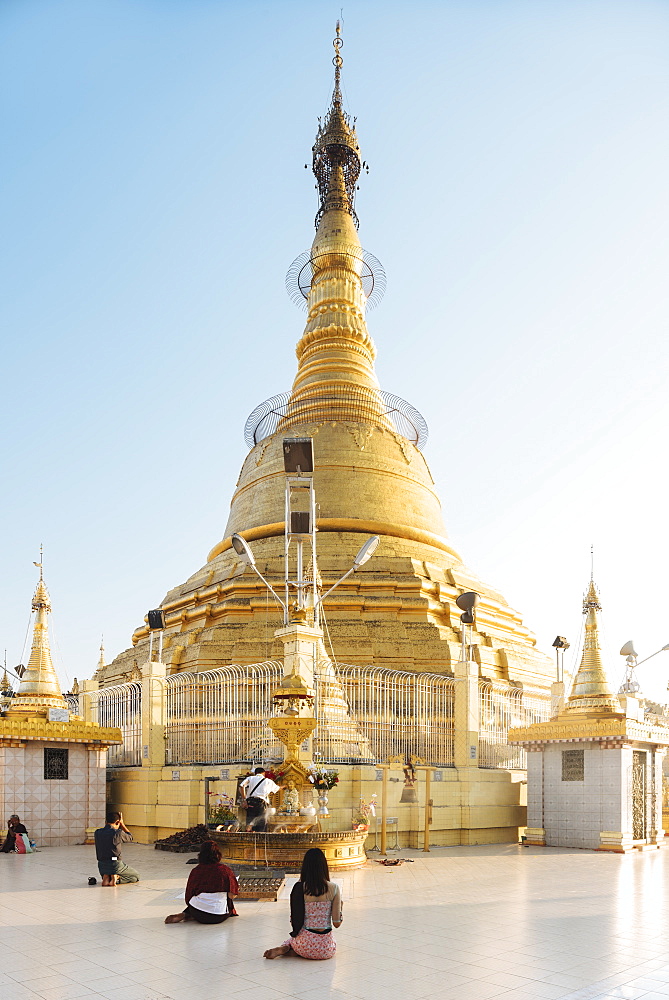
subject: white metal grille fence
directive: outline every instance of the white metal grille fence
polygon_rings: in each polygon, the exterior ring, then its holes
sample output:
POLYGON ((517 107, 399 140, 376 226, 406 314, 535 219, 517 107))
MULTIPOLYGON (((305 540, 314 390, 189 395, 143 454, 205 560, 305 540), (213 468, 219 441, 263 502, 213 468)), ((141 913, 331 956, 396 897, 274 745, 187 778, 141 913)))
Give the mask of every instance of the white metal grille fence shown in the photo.
POLYGON ((123 736, 123 743, 119 746, 109 747, 107 765, 111 767, 139 766, 141 762, 141 683, 131 682, 91 692, 92 705, 97 714, 97 721, 100 726, 117 727, 121 729, 123 736))
POLYGON ((479 740, 479 767, 490 768, 527 769, 526 751, 522 748, 508 745, 508 729, 548 720, 551 715, 551 697, 540 692, 528 692, 502 683, 482 681, 479 686, 480 725, 479 740))
POLYGON ((75 715, 79 715, 79 696, 75 694, 69 693, 63 693, 63 696, 68 706, 69 711, 75 715))
MULTIPOLYGON (((384 762, 391 756, 415 754, 434 766, 446 767, 454 765, 454 723, 455 679, 444 675, 391 670, 376 666, 330 665, 316 680, 318 726, 314 735, 314 758, 321 763, 384 762)), ((273 713, 271 698, 283 675, 282 663, 270 661, 245 666, 233 665, 204 672, 183 672, 165 678, 166 764, 260 762, 281 759, 282 749, 265 722, 273 713)), ((485 768, 526 768, 526 756, 522 748, 508 746, 508 728, 522 726, 550 718, 550 698, 538 691, 522 690, 503 683, 486 681, 479 684, 480 723, 479 766, 485 768)), ((121 727, 124 746, 109 749, 108 763, 111 768, 141 764, 141 684, 132 682, 91 693, 100 725, 121 727)))
MULTIPOLYGON (((349 727, 349 744, 357 743, 359 750, 356 758, 384 763, 390 756, 412 754, 419 756, 428 763, 443 766, 452 766, 454 762, 454 679, 443 675, 407 672, 370 666, 358 666, 337 664, 335 674, 344 693, 350 712, 348 721, 342 719, 342 728, 349 727)), ((346 762, 352 758, 341 754, 342 737, 332 730, 332 723, 328 717, 327 727, 319 725, 315 735, 314 748, 319 760, 327 763, 346 762)), ((318 685, 319 705, 324 701, 322 685, 318 685)))
POLYGON ((281 757, 281 747, 265 722, 273 714, 271 696, 283 677, 283 664, 273 661, 243 666, 231 665, 204 672, 183 672, 166 677, 166 738, 167 764, 204 763, 230 763, 246 761, 266 761, 281 757))

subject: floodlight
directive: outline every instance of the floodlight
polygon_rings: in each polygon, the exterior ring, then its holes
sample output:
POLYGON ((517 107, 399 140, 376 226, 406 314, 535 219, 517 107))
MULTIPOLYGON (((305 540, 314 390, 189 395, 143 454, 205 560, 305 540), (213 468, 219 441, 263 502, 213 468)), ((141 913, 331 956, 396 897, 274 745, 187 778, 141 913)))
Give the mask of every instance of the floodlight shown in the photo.
POLYGON ((255 558, 246 540, 240 535, 236 533, 231 536, 232 546, 237 554, 252 567, 255 568, 255 558))
POLYGON ((309 511, 290 511, 290 534, 295 535, 309 535, 311 532, 311 516, 309 511))
POLYGON ((553 648, 565 650, 571 646, 570 645, 566 638, 558 635, 552 644, 553 648))
POLYGON ((376 535, 370 537, 362 546, 354 558, 353 566, 354 572, 358 569, 371 558, 380 543, 380 537, 376 535))
POLYGON ((165 618, 165 612, 161 609, 155 609, 148 611, 147 615, 148 621, 148 626, 150 630, 161 630, 166 627, 165 618))
POLYGON ((637 657, 637 654, 634 648, 634 644, 632 639, 624 644, 620 650, 620 655, 624 656, 628 656, 637 657))
POLYGON ((289 475, 311 475, 314 469, 313 454, 313 438, 285 438, 283 444, 284 471, 289 475))

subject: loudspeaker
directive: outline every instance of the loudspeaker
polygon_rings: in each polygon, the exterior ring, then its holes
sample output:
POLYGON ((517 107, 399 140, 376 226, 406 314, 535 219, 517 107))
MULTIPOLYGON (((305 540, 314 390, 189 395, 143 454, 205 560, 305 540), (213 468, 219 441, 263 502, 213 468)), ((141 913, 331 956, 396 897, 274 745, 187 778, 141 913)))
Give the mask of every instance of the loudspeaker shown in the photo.
POLYGON ((290 515, 290 534, 309 535, 311 531, 310 520, 310 512, 292 511, 290 515))
POLYGON ((150 630, 161 630, 165 628, 165 612, 161 609, 155 609, 148 612, 148 626, 150 630))
POLYGON ((284 468, 286 473, 302 475, 313 473, 313 442, 311 438, 289 438, 283 440, 284 468))

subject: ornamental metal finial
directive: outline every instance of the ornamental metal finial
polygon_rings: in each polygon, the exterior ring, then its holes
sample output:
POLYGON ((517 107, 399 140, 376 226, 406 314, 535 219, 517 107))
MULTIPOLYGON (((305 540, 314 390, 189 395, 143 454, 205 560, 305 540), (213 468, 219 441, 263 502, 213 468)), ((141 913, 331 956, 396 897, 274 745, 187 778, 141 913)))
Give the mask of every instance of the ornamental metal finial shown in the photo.
POLYGON ((336 36, 332 43, 335 50, 335 55, 333 59, 333 63, 335 67, 335 84, 333 98, 333 102, 341 104, 341 97, 340 80, 341 68, 343 65, 343 60, 341 56, 340 51, 343 45, 343 40, 341 37, 341 25, 339 20, 336 21, 336 36))
POLYGON ((343 107, 341 88, 341 70, 343 63, 341 52, 343 41, 341 34, 341 21, 336 22, 336 36, 333 41, 335 75, 334 88, 330 107, 324 119, 320 122, 313 150, 312 168, 317 182, 320 205, 315 221, 317 230, 324 214, 330 210, 343 210, 352 217, 357 228, 358 222, 354 207, 355 193, 360 172, 362 167, 355 128, 343 107))
POLYGON ((43 544, 40 544, 40 558, 39 562, 32 563, 40 570, 40 577, 39 582, 43 582, 43 544))

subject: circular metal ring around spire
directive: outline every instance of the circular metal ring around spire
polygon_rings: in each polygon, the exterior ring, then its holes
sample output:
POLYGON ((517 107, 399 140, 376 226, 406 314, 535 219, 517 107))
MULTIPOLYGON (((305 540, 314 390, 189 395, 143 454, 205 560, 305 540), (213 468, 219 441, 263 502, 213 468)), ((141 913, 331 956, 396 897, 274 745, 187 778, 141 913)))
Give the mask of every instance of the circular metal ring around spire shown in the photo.
MULTIPOLYGON (((355 422, 358 409, 360 422, 369 423, 368 402, 366 395, 356 393, 352 386, 344 390, 326 392, 320 397, 310 396, 306 409, 301 413, 299 404, 292 404, 289 409, 291 393, 287 392, 276 395, 258 405, 249 416, 246 422, 244 432, 246 444, 250 448, 274 434, 290 413, 292 425, 296 426, 302 423, 310 423, 313 406, 317 403, 328 412, 332 420, 341 419, 345 422, 355 422)), ((428 428, 425 420, 418 410, 405 400, 384 390, 377 390, 382 406, 379 412, 379 418, 389 420, 396 433, 400 435, 422 450, 428 438, 428 428)))
MULTIPOLYGON (((386 289, 386 275, 383 266, 375 256, 359 247, 352 246, 339 248, 336 253, 347 253, 359 263, 363 291, 367 299, 367 309, 374 309, 382 299, 386 289)), ((318 258, 332 256, 332 251, 314 254, 311 250, 307 250, 293 261, 286 275, 286 289, 291 300, 301 308, 306 308, 306 302, 318 264, 318 258)))

